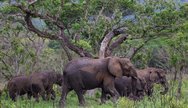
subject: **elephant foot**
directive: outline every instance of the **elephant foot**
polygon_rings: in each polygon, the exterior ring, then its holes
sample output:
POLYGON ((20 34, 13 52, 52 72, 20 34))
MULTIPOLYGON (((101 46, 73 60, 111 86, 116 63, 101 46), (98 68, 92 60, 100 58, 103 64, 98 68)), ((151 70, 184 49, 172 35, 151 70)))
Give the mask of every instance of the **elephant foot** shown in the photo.
POLYGON ((137 96, 132 96, 134 95, 130 96, 129 95, 129 99, 136 101, 140 100, 141 98, 137 96))
POLYGON ((112 102, 115 104, 117 104, 119 97, 120 96, 116 96, 112 98, 112 102))
POLYGON ((105 100, 101 100, 100 105, 105 104, 107 102, 105 100))
POLYGON ((136 95, 135 97, 132 93, 127 97, 132 100, 136 100, 136 95))
POLYGON ((80 108, 81 107, 85 107, 85 103, 79 103, 80 108))
POLYGON ((66 103, 65 100, 61 99, 60 98, 59 104, 59 108, 65 108, 66 107, 66 103))
POLYGON ((16 99, 12 99, 12 101, 16 102, 16 99))

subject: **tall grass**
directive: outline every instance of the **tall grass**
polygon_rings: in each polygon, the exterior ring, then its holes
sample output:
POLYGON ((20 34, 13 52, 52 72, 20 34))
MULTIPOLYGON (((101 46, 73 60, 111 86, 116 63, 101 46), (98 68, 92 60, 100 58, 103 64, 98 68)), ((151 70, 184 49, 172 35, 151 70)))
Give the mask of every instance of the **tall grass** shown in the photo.
MULTIPOLYGON (((113 107, 120 108, 188 108, 188 80, 184 80, 183 82, 182 89, 182 94, 180 98, 177 98, 176 94, 177 90, 177 82, 174 83, 170 82, 170 87, 168 93, 165 95, 161 95, 160 92, 161 87, 158 85, 156 85, 154 89, 154 93, 152 97, 149 97, 145 96, 142 100, 138 101, 133 101, 129 99, 123 97, 118 100, 117 104, 113 104, 111 101, 107 101, 106 104, 104 104, 100 105, 100 92, 97 92, 96 96, 93 97, 85 96, 86 104, 86 108, 115 108, 113 107)), ((16 102, 14 102, 8 97, 6 93, 3 93, 1 97, 0 98, 0 108, 58 108, 59 106, 60 93, 58 91, 56 99, 53 102, 52 100, 48 101, 44 101, 41 99, 40 98, 40 102, 37 103, 33 98, 30 100, 28 100, 26 96, 22 97, 18 97, 16 102)), ((78 108, 78 100, 76 95, 73 91, 68 94, 68 95, 66 103, 67 108, 78 108)))

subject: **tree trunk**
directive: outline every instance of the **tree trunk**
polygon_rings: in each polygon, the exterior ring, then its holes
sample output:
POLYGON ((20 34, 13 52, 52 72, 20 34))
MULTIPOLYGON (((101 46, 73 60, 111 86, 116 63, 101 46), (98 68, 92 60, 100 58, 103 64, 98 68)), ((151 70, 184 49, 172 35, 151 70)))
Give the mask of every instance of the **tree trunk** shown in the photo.
MULTIPOLYGON (((69 61, 72 60, 72 57, 67 47, 66 46, 64 41, 60 43, 62 44, 61 45, 65 52, 67 56, 69 61)), ((60 36, 64 35, 64 33, 62 32, 64 32, 63 28, 60 32, 60 36)))
POLYGON ((105 58, 105 56, 106 50, 111 40, 114 35, 113 31, 110 31, 104 38, 102 42, 101 43, 99 54, 99 58, 105 58))
POLYGON ((182 86, 182 77, 183 79, 182 74, 182 70, 180 70, 179 75, 178 85, 177 94, 177 96, 178 100, 181 96, 181 94, 182 88, 181 90, 182 86))
POLYGON ((115 49, 117 47, 126 40, 128 35, 124 34, 126 35, 122 35, 117 39, 108 47, 107 48, 105 55, 105 57, 110 56, 112 53, 113 49, 115 49))
POLYGON ((177 79, 177 73, 178 73, 176 69, 175 69, 173 81, 176 81, 177 79))
POLYGON ((110 43, 113 37, 117 36, 121 34, 125 33, 125 28, 115 28, 117 29, 113 29, 105 35, 101 43, 100 49, 99 52, 99 58, 105 58, 106 56, 110 56, 113 49, 120 45, 126 38, 127 40, 127 35, 123 35, 110 45, 110 43))

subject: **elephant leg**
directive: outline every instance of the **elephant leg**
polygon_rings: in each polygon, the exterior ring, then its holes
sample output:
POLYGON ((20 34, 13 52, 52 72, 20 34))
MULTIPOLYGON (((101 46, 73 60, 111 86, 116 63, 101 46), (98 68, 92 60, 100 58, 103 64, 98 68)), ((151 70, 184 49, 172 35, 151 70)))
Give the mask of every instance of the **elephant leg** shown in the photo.
POLYGON ((128 87, 124 87, 124 88, 120 95, 122 96, 129 97, 127 96, 131 94, 129 92, 127 88, 128 87))
POLYGON ((110 99, 111 96, 110 96, 109 92, 105 91, 105 89, 102 89, 101 100, 101 104, 107 103, 105 102, 110 99))
POLYGON ((13 92, 9 91, 9 95, 12 100, 15 101, 16 101, 16 96, 17 96, 15 92, 13 92))
POLYGON ((113 103, 116 103, 117 99, 118 101, 119 95, 119 94, 115 88, 106 88, 104 89, 102 94, 105 94, 104 96, 102 95, 103 99, 102 97, 101 102, 106 100, 107 98, 107 94, 111 94, 110 95, 112 98, 113 103))
POLYGON ((47 93, 46 100, 49 100, 51 96, 51 92, 52 91, 48 90, 45 92, 47 93))
POLYGON ((79 102, 79 106, 84 106, 85 104, 85 102, 83 94, 83 90, 79 89, 75 90, 75 91, 78 97, 79 102))
POLYGON ((62 87, 62 93, 61 98, 59 104, 60 104, 60 108, 64 108, 65 107, 66 99, 68 92, 72 90, 73 89, 70 89, 66 86, 68 85, 63 84, 62 87))
POLYGON ((45 90, 42 86, 40 93, 39 91, 40 96, 42 96, 43 100, 47 100, 45 90))
POLYGON ((40 91, 39 89, 39 92, 34 92, 32 93, 37 103, 38 101, 39 103, 39 95, 42 96, 43 100, 46 100, 45 95, 45 91, 42 87, 40 91))
POLYGON ((148 90, 148 96, 152 96, 153 92, 153 90, 154 89, 150 88, 148 90))
POLYGON ((110 94, 112 97, 112 99, 113 103, 117 103, 117 101, 119 98, 119 94, 115 88, 110 90, 110 94))
POLYGON ((47 88, 46 93, 47 91, 47 99, 48 101, 51 97, 52 100, 55 100, 56 95, 55 97, 55 91, 53 89, 53 85, 49 85, 47 88))
POLYGON ((137 79, 136 80, 133 76, 132 79, 131 85, 133 86, 130 87, 132 92, 131 92, 133 96, 136 96, 136 91, 137 79))
POLYGON ((101 104, 104 104, 106 102, 107 98, 107 94, 104 89, 102 89, 101 100, 101 104))
POLYGON ((31 99, 32 94, 33 93, 29 92, 27 94, 28 99, 31 99))
POLYGON ((153 90, 153 85, 152 84, 148 84, 146 88, 146 93, 148 96, 152 96, 153 90))
POLYGON ((120 95, 119 94, 115 88, 114 79, 114 78, 109 77, 109 80, 108 78, 104 80, 103 84, 103 88, 104 92, 109 94, 112 96, 112 100, 115 104, 118 99, 120 95))
POLYGON ((51 92, 51 96, 52 94, 51 99, 54 100, 55 100, 56 97, 55 92, 52 88, 51 92))
POLYGON ((39 94, 34 92, 33 95, 35 99, 36 102, 39 102, 39 94))
POLYGON ((47 99, 48 101, 51 97, 52 100, 55 100, 56 94, 55 96, 55 91, 53 89, 49 89, 48 91, 47 89, 47 99))

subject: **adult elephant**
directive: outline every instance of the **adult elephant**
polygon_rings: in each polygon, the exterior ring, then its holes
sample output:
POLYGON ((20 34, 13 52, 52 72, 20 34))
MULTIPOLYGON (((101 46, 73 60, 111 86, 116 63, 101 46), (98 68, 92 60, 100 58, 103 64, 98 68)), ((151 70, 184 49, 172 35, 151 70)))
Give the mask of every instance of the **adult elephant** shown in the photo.
MULTIPOLYGON (((126 58, 112 57, 110 57, 106 58, 100 59, 82 58, 73 60, 68 63, 65 67, 63 75, 62 95, 60 101, 61 106, 64 107, 65 103, 66 97, 69 91, 74 90, 78 96, 79 104, 84 106, 85 102, 83 95, 83 90, 88 90, 96 88, 102 88, 102 94, 108 93, 112 96, 118 98, 119 96, 118 92, 116 90, 114 85, 114 81, 116 77, 129 76, 133 77, 135 79, 137 78, 137 74, 135 69, 133 65, 130 60, 126 58)), ((132 84, 135 84, 134 80, 132 84)))
POLYGON ((16 97, 19 95, 22 95, 27 94, 29 98, 30 98, 32 94, 31 95, 30 86, 31 85, 30 82, 29 77, 25 75, 18 75, 20 76, 15 76, 8 81, 8 83, 7 87, 10 98, 14 101, 16 101, 16 97))
POLYGON ((153 92, 153 87, 156 82, 156 84, 160 84, 164 87, 164 91, 159 92, 162 94, 166 94, 168 90, 168 83, 166 77, 166 71, 163 70, 163 69, 148 67, 150 68, 140 69, 142 70, 137 70, 137 73, 138 77, 146 81, 145 93, 149 96, 151 96, 153 92))
POLYGON ((45 100, 49 99, 49 96, 52 95, 51 98, 53 101, 55 98, 55 93, 53 89, 53 84, 57 84, 61 86, 62 82, 62 78, 63 78, 61 74, 59 73, 57 73, 53 71, 42 71, 44 72, 40 72, 32 73, 30 76, 31 88, 32 94, 36 99, 36 101, 39 101, 39 95, 41 95, 44 101, 45 100))

